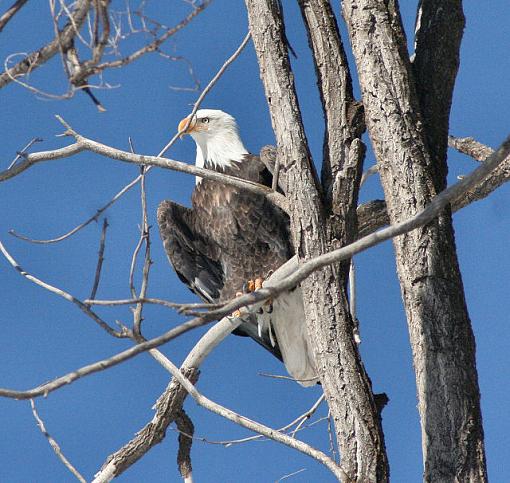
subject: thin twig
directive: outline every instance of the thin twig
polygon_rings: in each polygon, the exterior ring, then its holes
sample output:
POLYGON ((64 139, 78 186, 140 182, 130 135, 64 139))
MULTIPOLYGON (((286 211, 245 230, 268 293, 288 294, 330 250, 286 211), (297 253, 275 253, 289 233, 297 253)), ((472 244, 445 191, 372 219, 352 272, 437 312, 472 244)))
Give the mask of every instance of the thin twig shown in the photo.
POLYGON ((101 232, 100 244, 98 254, 98 259, 93 286, 91 292, 90 299, 95 299, 95 298, 99 284, 102 266, 104 259, 104 254, 106 235, 106 231, 108 226, 108 222, 106 217, 103 222, 102 233, 101 232))
POLYGON ((40 162, 55 160, 69 157, 81 152, 85 149, 76 143, 65 147, 49 151, 44 151, 23 155, 23 160, 10 166, 8 169, 0 172, 0 182, 5 181, 18 175, 27 169, 40 162))
POLYGON ((118 338, 122 338, 126 337, 126 334, 117 331, 112 328, 85 304, 72 295, 56 287, 46 283, 34 276, 24 270, 9 253, 0 241, 0 250, 11 265, 15 269, 24 277, 39 286, 71 302, 80 308, 81 311, 91 318, 102 328, 111 335, 118 338))
POLYGON ((278 483, 284 480, 292 477, 305 471, 306 471, 306 468, 301 468, 301 469, 285 475, 275 480, 275 483, 278 483))
POLYGON ((10 6, 0 18, 0 32, 2 31, 5 26, 12 18, 23 6, 27 1, 28 0, 16 0, 13 5, 10 6))
POLYGON ((139 344, 119 353, 109 358, 101 360, 83 367, 57 378, 28 390, 22 391, 0 388, 0 397, 16 399, 27 399, 44 396, 45 397, 50 393, 83 377, 102 371, 119 364, 153 348, 157 347, 164 344, 188 331, 206 324, 209 322, 203 318, 198 317, 184 323, 170 330, 158 337, 151 339, 144 343, 139 344))
POLYGON ((141 176, 134 179, 117 193, 109 202, 97 210, 94 215, 68 232, 58 237, 51 239, 33 239, 18 233, 14 230, 9 230, 9 233, 17 238, 36 244, 48 244, 60 242, 70 237, 89 224, 94 221, 97 221, 101 214, 105 211, 112 205, 122 196, 140 181, 141 176))
POLYGON ((188 121, 181 131, 175 134, 174 136, 161 151, 158 155, 159 158, 164 155, 167 151, 186 130, 187 130, 202 102, 208 93, 221 77, 229 66, 235 61, 245 47, 251 36, 252 35, 248 32, 239 46, 236 50, 224 63, 199 96, 197 100, 195 101, 194 106, 191 112, 188 116, 188 121))
MULTIPOLYGON (((258 435, 232 440, 223 440, 217 441, 213 440, 209 440, 203 437, 199 437, 189 434, 184 434, 187 436, 201 442, 213 445, 220 445, 226 448, 238 444, 262 440, 265 441, 269 440, 262 435, 258 435)), ((324 395, 320 395, 322 396, 316 401, 312 407, 302 414, 297 417, 289 423, 277 429, 278 431, 283 432, 288 431, 293 426, 304 418, 309 419, 316 411, 320 405, 320 403, 324 401, 324 395)), ((303 430, 311 425, 306 425, 299 428, 299 430, 303 430)), ((182 430, 178 429, 176 430, 180 432, 182 430)))
POLYGON ((288 381, 304 383, 305 382, 316 381, 317 379, 318 378, 302 379, 297 379, 290 376, 282 375, 271 374, 262 372, 259 372, 258 375, 264 377, 281 380, 288 380, 288 381))
POLYGON ((17 153, 16 157, 14 159, 8 167, 8 170, 12 169, 12 168, 20 158, 25 157, 27 151, 33 144, 44 141, 40 138, 36 137, 31 140, 21 151, 17 153))
POLYGON ((86 479, 82 476, 65 456, 56 440, 49 434, 45 426, 36 409, 34 400, 31 398, 30 403, 32 410, 33 415, 41 432, 45 436, 56 455, 59 459, 74 476, 82 483, 86 483, 86 479))
MULTIPOLYGON (((186 306, 189 304, 184 304, 171 302, 166 300, 155 298, 136 298, 132 299, 104 300, 91 299, 87 299, 83 302, 88 305, 110 306, 129 305, 135 305, 139 303, 144 303, 160 305, 173 309, 180 309, 183 305, 186 306)), ((205 304, 197 304, 202 308, 206 308, 210 305, 203 303, 205 304)), ((217 308, 223 307, 223 304, 212 304, 217 308)))
MULTIPOLYGON (((142 222, 141 231, 141 240, 143 240, 145 244, 145 255, 142 273, 142 279, 140 291, 138 298, 143 300, 146 296, 148 285, 151 262, 150 255, 150 228, 148 224, 147 206, 146 199, 144 167, 142 167, 142 178, 140 183, 141 191, 142 222)), ((141 337, 141 326, 142 320, 143 302, 139 302, 136 306, 133 316, 134 318, 133 330, 136 337, 141 337)))
POLYGON ((333 424, 331 412, 329 409, 328 414, 328 418, 327 416, 328 423, 327 428, 328 426, 328 435, 329 439, 330 451, 332 458, 334 461, 338 461, 337 457, 337 453, 335 448, 335 444, 333 434, 333 424))

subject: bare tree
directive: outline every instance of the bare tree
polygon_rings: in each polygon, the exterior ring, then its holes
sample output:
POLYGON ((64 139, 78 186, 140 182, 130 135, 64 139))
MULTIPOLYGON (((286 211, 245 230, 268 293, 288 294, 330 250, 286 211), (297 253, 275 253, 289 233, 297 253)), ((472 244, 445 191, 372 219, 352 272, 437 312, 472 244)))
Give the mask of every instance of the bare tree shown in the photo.
MULTIPOLYGON (((146 351, 173 376, 155 405, 155 416, 129 441, 106 459, 93 481, 108 481, 124 472, 164 438, 169 425, 175 422, 179 435, 178 467, 185 482, 192 479, 190 450, 195 427, 182 406, 188 394, 203 407, 260 435, 217 444, 233 444, 264 436, 297 450, 321 462, 339 481, 388 482, 390 471, 380 419, 385 397, 375 395, 359 351, 352 305, 354 287, 349 281, 350 259, 357 253, 392 238, 413 355, 422 433, 424 481, 487 481, 484 443, 474 337, 466 305, 452 225, 452 212, 489 195, 510 177, 510 138, 495 152, 473 140, 449 137, 449 119, 464 23, 461 0, 421 0, 418 9, 414 55, 410 59, 397 1, 343 0, 342 10, 359 79, 361 99, 354 99, 351 70, 333 8, 328 0, 298 0, 314 63, 324 116, 323 169, 318 176, 310 151, 294 82, 282 4, 279 0, 245 0, 250 32, 195 102, 190 117, 195 113, 207 93, 252 38, 278 147, 264 149, 260 156, 270 169, 278 172, 285 193, 253 183, 163 157, 176 139, 177 135, 154 157, 121 150, 82 135, 79 128, 59 118, 71 143, 59 149, 29 153, 32 141, 0 175, 0 182, 14 178, 35 164, 66 158, 85 151, 140 166, 141 172, 92 217, 61 237, 31 242, 54 243, 70 237, 96 219, 132 187, 140 186, 142 212, 139 241, 134 250, 129 278, 131 299, 96 300, 108 224, 104 223, 91 297, 83 300, 38 278, 20 265, 1 242, 0 249, 7 260, 23 277, 71 302, 112 337, 132 340, 133 347, 26 391, 0 389, 0 396, 26 400, 45 395, 90 374, 110 368, 146 351), (260 194, 289 214, 296 256, 273 274, 262 289, 220 305, 202 304, 181 305, 146 295, 151 265, 150 215, 147 211, 145 176, 154 167, 198 175, 260 194), (241 322, 229 316, 237 309, 251 311, 299 282, 303 290, 307 328, 313 344, 323 395, 308 411, 278 430, 254 421, 208 399, 195 388, 203 360, 241 322), (330 433, 339 450, 341 462, 295 437, 324 398, 333 422, 330 433), (143 335, 143 310, 149 303, 176 309, 195 317, 149 341, 143 335), (386 199, 357 206, 366 148, 361 138, 367 129, 386 199), (180 369, 156 348, 212 320, 219 320, 193 348, 180 369), (447 148, 449 144, 483 162, 480 167, 457 183, 447 188, 447 148), (95 312, 97 306, 132 305, 133 324, 113 324, 95 312), (134 286, 134 275, 141 252, 144 256, 139 290, 134 286)), ((176 26, 169 28, 146 16, 142 7, 115 13, 109 1, 76 1, 72 6, 51 1, 56 38, 12 66, 8 61, 0 78, 0 88, 13 81, 40 94, 40 89, 28 83, 27 74, 59 53, 71 89, 62 98, 84 89, 100 110, 104 107, 90 91, 89 78, 114 67, 122 67, 150 52, 159 52, 164 41, 191 21, 210 2, 191 2, 191 13, 176 26), (104 61, 105 56, 118 54, 122 39, 142 32, 151 39, 132 53, 104 61)), ((32 402, 35 419, 62 461, 82 482, 82 478, 47 431, 32 402)), ((0 32, 25 5, 19 0, 0 17, 0 32)))

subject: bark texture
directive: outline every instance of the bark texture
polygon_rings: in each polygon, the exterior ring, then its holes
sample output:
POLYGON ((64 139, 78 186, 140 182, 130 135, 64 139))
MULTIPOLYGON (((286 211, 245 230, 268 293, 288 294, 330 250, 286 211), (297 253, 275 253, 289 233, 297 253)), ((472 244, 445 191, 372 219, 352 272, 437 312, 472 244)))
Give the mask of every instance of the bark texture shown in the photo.
MULTIPOLYGON (((162 395, 161 395, 156 404, 156 414, 152 421, 142 428, 130 442, 125 445, 118 451, 110 456, 103 466, 103 468, 112 463, 115 469, 113 476, 117 476, 121 474, 147 453, 147 447, 151 447, 159 443, 164 439, 168 426, 177 418, 182 417, 182 407, 184 400, 189 393, 185 390, 174 377, 162 395)), ((193 384, 197 382, 199 375, 199 371, 194 368, 190 368, 183 371, 184 376, 193 384)), ((189 462, 189 469, 184 462, 186 458, 182 458, 183 465, 179 460, 179 466, 182 472, 187 467, 191 472, 191 462, 189 462)))
MULTIPOLYGON (((313 274, 302 283, 308 330, 316 352, 317 366, 326 397, 334 419, 337 439, 342 457, 342 467, 352 481, 366 482, 373 481, 386 481, 388 477, 388 467, 378 413, 372 395, 370 382, 362 364, 353 336, 353 324, 349 313, 345 288, 345 281, 338 267, 329 266, 313 274)), ((327 223, 319 183, 314 170, 302 124, 286 47, 284 27, 279 2, 275 0, 246 0, 250 26, 278 146, 278 152, 286 178, 294 245, 300 259, 307 259, 321 254, 331 248, 327 232, 327 223)))
MULTIPOLYGON (((416 376, 422 429, 422 440, 426 481, 486 481, 483 438, 475 357, 475 344, 467 309, 456 255, 451 217, 449 211, 428 225, 394 240, 399 278, 408 322, 416 376)), ((357 65, 365 108, 366 123, 376 155, 391 223, 395 223, 411 216, 426 205, 444 187, 446 171, 442 149, 446 149, 448 117, 457 62, 451 57, 439 63, 438 68, 446 70, 432 83, 437 87, 442 81, 447 86, 436 107, 429 93, 418 96, 412 67, 408 57, 406 43, 396 2, 345 0, 342 5, 357 65), (429 150, 428 143, 443 139, 441 145, 429 150), (439 117, 439 126, 426 130, 434 122, 434 115, 439 117), (421 104, 425 111, 425 118, 421 114, 421 104)), ((424 59, 420 64, 418 77, 423 84, 430 78, 432 66, 424 59)), ((456 45, 444 55, 455 56, 456 45)), ((434 15, 442 16, 441 9, 437 8, 434 15)))

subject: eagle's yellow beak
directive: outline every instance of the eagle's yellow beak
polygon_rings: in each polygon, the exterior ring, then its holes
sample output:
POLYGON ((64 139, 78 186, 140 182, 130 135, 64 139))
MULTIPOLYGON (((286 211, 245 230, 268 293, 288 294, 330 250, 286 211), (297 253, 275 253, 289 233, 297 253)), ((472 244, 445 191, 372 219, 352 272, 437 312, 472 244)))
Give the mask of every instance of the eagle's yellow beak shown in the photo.
POLYGON ((189 121, 189 117, 186 117, 179 122, 178 128, 178 132, 181 133, 179 137, 182 139, 185 135, 191 133, 194 129, 196 125, 196 120, 194 119, 189 122, 189 121))

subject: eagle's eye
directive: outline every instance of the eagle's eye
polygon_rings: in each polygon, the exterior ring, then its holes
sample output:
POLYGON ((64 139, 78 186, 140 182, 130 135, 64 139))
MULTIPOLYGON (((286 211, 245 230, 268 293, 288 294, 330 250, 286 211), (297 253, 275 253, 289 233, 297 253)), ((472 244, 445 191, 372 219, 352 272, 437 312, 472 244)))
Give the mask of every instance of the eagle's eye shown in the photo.
POLYGON ((205 124, 209 123, 209 118, 207 117, 203 117, 205 118, 201 118, 200 121, 201 123, 205 124))

